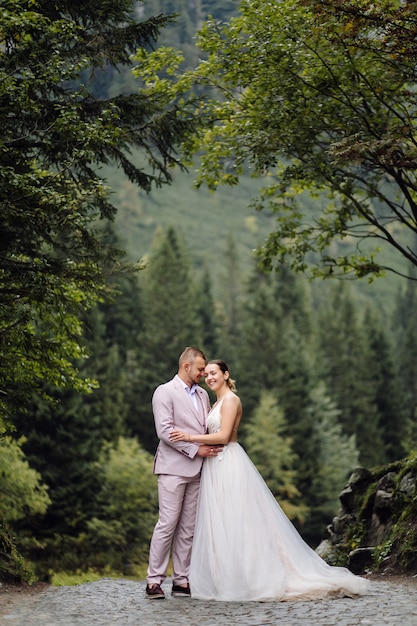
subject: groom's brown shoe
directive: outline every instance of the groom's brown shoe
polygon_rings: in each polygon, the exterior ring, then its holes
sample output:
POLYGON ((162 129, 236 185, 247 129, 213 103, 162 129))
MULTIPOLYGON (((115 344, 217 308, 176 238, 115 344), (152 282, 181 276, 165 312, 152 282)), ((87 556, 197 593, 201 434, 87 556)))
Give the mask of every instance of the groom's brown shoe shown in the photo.
POLYGON ((173 584, 172 589, 171 595, 175 597, 191 597, 190 584, 189 586, 188 582, 186 586, 177 585, 173 584))
POLYGON ((159 584, 154 583, 154 584, 149 585, 149 583, 146 587, 146 595, 148 599, 164 599, 165 595, 162 589, 159 584))

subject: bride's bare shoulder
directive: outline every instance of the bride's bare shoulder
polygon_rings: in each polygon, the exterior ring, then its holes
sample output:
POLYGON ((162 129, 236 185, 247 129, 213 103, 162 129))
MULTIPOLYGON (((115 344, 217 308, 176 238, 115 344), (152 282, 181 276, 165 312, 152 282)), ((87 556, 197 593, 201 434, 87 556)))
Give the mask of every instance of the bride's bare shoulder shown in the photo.
POLYGON ((241 406, 241 400, 235 393, 231 392, 224 396, 223 403, 225 403, 231 406, 241 406))

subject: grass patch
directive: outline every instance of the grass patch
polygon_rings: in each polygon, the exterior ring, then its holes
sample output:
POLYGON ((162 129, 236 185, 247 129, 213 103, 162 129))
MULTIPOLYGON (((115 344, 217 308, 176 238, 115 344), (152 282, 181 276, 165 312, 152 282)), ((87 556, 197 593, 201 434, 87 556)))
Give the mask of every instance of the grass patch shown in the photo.
POLYGON ((129 573, 125 573, 117 572, 108 568, 101 570, 89 569, 86 571, 77 570, 76 572, 52 572, 50 579, 52 585, 57 587, 66 586, 73 586, 80 585, 85 583, 94 582, 103 578, 109 578, 118 579, 122 578, 137 581, 146 579, 147 569, 147 564, 143 564, 129 567, 129 573))

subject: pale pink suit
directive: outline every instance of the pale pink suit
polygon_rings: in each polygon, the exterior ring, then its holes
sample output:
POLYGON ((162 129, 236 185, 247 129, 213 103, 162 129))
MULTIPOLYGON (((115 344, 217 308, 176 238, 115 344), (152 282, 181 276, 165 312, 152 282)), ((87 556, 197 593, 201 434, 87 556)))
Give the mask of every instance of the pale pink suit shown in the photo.
POLYGON ((152 402, 156 430, 159 440, 154 462, 154 473, 158 475, 159 519, 154 530, 150 546, 149 563, 147 580, 148 584, 156 583, 160 584, 165 580, 172 546, 173 583, 177 585, 187 583, 188 579, 195 522, 200 479, 203 457, 197 455, 199 444, 181 441, 173 442, 169 441, 169 434, 174 428, 194 434, 202 434, 206 432, 206 420, 210 405, 208 393, 200 387, 196 386, 196 407, 185 389, 182 381, 177 374, 172 380, 159 386, 155 391, 152 402))

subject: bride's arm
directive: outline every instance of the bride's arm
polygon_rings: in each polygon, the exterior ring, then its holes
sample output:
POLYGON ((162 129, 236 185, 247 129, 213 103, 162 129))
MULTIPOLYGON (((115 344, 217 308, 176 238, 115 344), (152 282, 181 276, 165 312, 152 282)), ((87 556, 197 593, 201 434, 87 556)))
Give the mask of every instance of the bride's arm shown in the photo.
POLYGON ((236 396, 231 395, 223 399, 221 410, 221 426, 219 432, 208 434, 191 434, 183 431, 175 430, 172 431, 169 436, 171 441, 184 441, 198 443, 204 443, 210 445, 214 445, 218 444, 225 445, 230 441, 233 429, 240 406, 240 399, 236 396))

